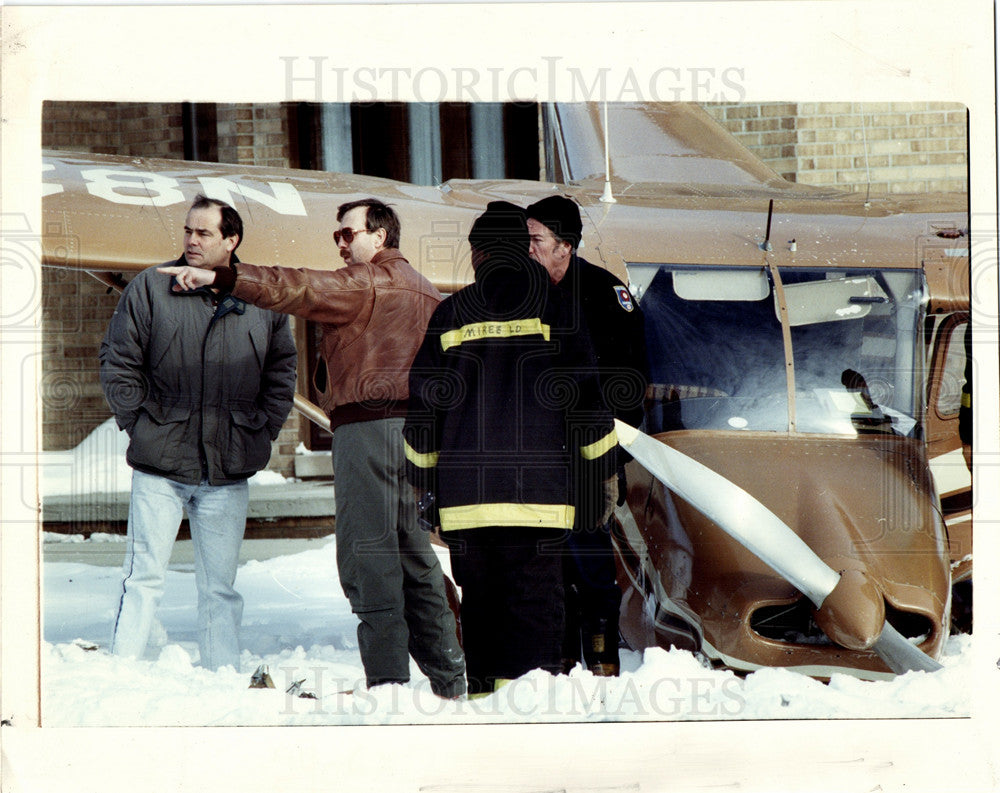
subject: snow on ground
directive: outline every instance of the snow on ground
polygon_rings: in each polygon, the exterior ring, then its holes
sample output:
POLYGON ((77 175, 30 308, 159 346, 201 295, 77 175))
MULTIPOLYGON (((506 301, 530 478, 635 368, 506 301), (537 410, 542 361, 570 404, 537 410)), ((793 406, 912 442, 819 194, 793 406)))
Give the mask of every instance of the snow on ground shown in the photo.
POLYGON ((120 659, 87 647, 107 644, 119 585, 118 567, 45 561, 43 585, 42 713, 45 726, 163 725, 182 726, 503 723, 751 719, 948 717, 968 715, 971 708, 971 636, 949 638, 942 660, 944 669, 932 674, 912 672, 887 682, 865 682, 837 674, 828 685, 785 669, 765 669, 741 678, 728 671, 705 669, 691 653, 673 650, 622 651, 623 674, 618 678, 597 678, 579 668, 567 677, 533 672, 484 699, 449 702, 438 699, 414 664, 410 684, 366 690, 356 642, 356 621, 340 588, 335 565, 335 542, 332 536, 315 549, 241 565, 235 585, 245 599, 242 670, 208 671, 197 666, 196 593, 192 570, 171 569, 157 616, 164 629, 143 660, 120 659), (261 665, 266 665, 275 689, 249 688, 250 676, 261 665), (286 689, 301 680, 300 690, 316 699, 286 694, 286 689))
MULTIPOLYGON (((827 685, 786 669, 764 669, 742 678, 729 671, 705 668, 692 653, 674 650, 622 651, 622 676, 600 679, 579 668, 568 676, 533 672, 484 699, 448 702, 438 699, 414 664, 410 684, 366 690, 356 639, 356 622, 338 581, 333 536, 317 548, 241 565, 235 585, 245 598, 242 670, 207 671, 197 665, 195 576, 189 566, 172 566, 158 613, 159 626, 144 660, 115 659, 101 648, 108 645, 120 581, 118 567, 43 560, 42 718, 45 726, 421 724, 847 718, 946 717, 969 715, 972 689, 971 636, 952 636, 943 650, 943 669, 932 674, 910 673, 886 682, 865 682, 837 674, 827 685), (252 673, 265 665, 276 688, 249 688, 252 673), (310 699, 285 692, 296 683, 310 699)), ((78 496, 127 490, 131 472, 123 460, 127 438, 109 419, 72 451, 45 453, 42 467, 45 496, 78 496)), ((114 535, 46 535, 45 548, 57 542, 115 543, 123 539, 114 535)), ((277 473, 261 472, 250 484, 284 481, 277 473)), ((449 569, 447 553, 439 550, 445 570, 449 569)))

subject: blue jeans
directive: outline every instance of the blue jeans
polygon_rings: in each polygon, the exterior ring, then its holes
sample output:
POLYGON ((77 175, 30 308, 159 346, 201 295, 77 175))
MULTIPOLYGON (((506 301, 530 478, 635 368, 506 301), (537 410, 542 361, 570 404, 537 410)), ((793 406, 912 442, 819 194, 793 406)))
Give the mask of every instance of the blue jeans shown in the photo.
POLYGON ((238 633, 243 611, 243 599, 233 588, 239 560, 239 549, 244 534, 248 504, 248 486, 246 481, 222 486, 184 484, 134 470, 128 519, 128 533, 121 594, 111 645, 112 654, 141 658, 145 651, 156 609, 163 593, 166 571, 184 510, 188 512, 195 557, 195 578, 198 595, 198 639, 202 666, 215 669, 228 665, 240 670, 238 633))

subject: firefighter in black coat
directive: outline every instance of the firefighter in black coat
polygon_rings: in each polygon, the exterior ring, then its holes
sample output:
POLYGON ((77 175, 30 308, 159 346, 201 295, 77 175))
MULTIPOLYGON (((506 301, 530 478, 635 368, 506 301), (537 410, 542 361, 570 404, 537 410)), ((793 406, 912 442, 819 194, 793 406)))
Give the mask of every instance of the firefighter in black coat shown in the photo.
POLYGON ((404 432, 408 476, 427 505, 431 493, 438 510, 441 532, 450 549, 452 572, 462 591, 461 619, 470 695, 488 693, 503 682, 536 668, 559 673, 564 632, 562 547, 574 523, 582 493, 601 502, 583 508, 610 515, 617 489, 614 474, 617 441, 611 416, 603 405, 590 341, 574 327, 572 305, 550 282, 545 269, 527 256, 528 240, 524 211, 506 202, 492 202, 470 232, 476 282, 443 301, 434 313, 410 373, 410 406, 404 432))

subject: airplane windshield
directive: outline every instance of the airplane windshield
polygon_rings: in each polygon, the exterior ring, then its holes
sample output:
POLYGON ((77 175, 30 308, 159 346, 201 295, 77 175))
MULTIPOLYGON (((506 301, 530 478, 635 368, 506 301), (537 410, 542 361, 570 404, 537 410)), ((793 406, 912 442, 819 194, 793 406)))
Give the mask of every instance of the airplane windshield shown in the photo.
POLYGON ((770 274, 764 269, 632 265, 629 269, 645 318, 652 381, 647 396, 647 430, 654 433, 682 429, 705 429, 852 434, 877 432, 920 435, 922 359, 919 354, 924 292, 919 271, 779 269, 792 340, 794 406, 789 411, 789 385, 779 303, 770 274))

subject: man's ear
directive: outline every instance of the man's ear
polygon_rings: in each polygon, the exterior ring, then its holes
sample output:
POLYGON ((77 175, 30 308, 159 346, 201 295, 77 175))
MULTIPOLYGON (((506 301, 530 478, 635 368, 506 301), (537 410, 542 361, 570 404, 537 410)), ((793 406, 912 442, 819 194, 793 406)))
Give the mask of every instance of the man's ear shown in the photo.
POLYGON ((239 235, 232 235, 234 236, 226 237, 224 241, 228 253, 232 253, 238 245, 240 241, 239 235))
POLYGON ((384 227, 380 227, 373 232, 372 231, 373 240, 377 249, 384 249, 387 238, 387 232, 384 227))

